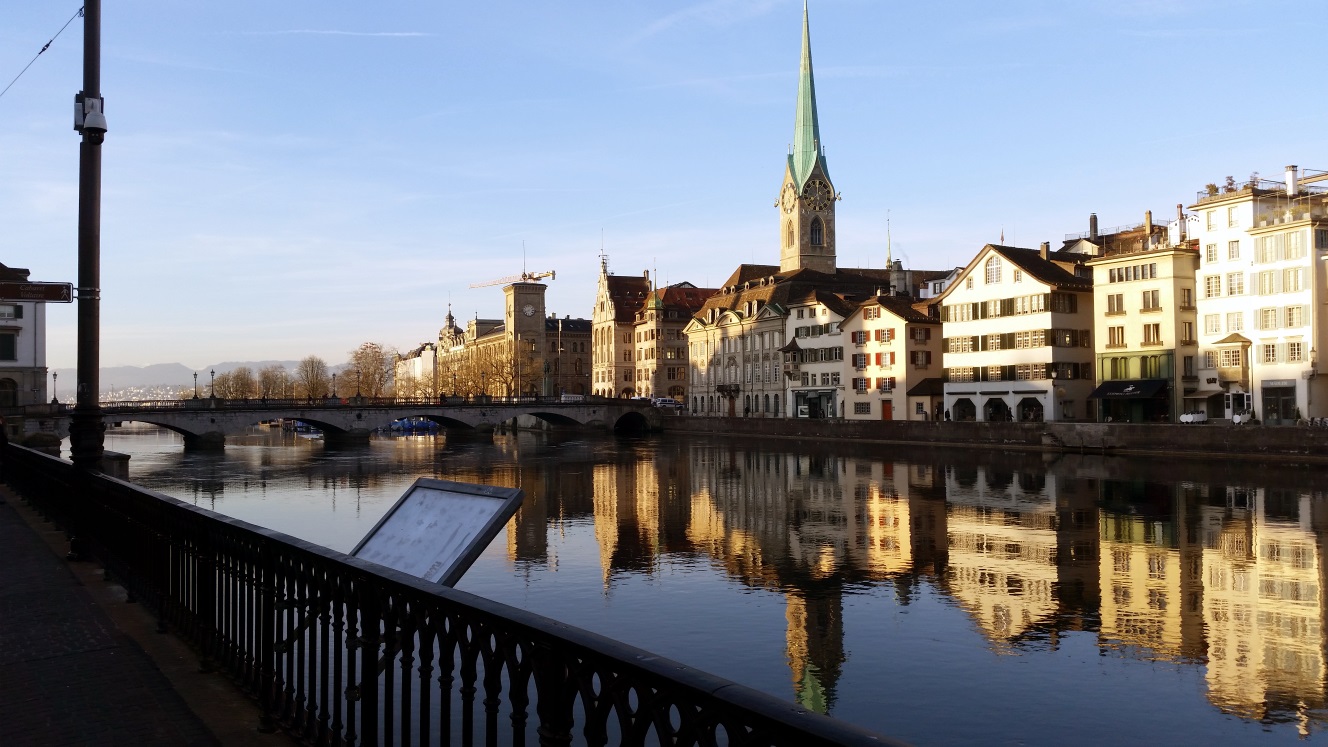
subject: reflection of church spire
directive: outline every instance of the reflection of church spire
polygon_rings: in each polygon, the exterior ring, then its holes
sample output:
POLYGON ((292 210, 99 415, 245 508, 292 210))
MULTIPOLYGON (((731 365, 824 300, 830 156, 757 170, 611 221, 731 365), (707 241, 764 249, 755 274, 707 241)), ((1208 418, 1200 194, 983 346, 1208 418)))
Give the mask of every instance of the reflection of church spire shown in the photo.
POLYGON ((824 714, 830 712, 834 705, 837 685, 845 659, 842 599, 838 589, 830 591, 816 591, 811 598, 799 592, 790 591, 787 596, 787 653, 797 702, 809 710, 824 714))

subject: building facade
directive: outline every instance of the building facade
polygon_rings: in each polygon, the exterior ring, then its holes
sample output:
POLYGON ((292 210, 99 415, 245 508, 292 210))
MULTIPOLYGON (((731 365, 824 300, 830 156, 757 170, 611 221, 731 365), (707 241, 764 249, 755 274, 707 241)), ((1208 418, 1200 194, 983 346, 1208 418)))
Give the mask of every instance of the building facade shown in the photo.
POLYGON ((1083 265, 1088 255, 1051 251, 1045 242, 1040 250, 993 245, 986 245, 939 298, 944 334, 944 417, 960 421, 1015 420, 1076 420, 1088 417, 1088 396, 1094 388, 1092 333, 1093 283, 1090 269, 1083 265))
MULTIPOLYGON (((48 373, 46 358, 46 311, 44 301, 7 301, 0 304, 0 414, 4 414, 9 437, 18 438, 27 431, 49 427, 49 421, 40 426, 38 420, 27 422, 24 408, 45 405, 50 398, 47 385, 48 373)), ((30 273, 28 269, 6 267, 0 263, 0 280, 19 283, 28 282, 30 273)), ((74 382, 69 382, 71 390, 74 382)))
POLYGON ((849 381, 845 417, 849 419, 876 420, 929 420, 941 417, 942 334, 940 321, 926 313, 926 302, 915 304, 899 297, 879 296, 859 305, 846 317, 841 326, 848 345, 847 359, 852 371, 849 381))
POLYGON ((1195 281, 1199 258, 1193 241, 1171 242, 1175 232, 1154 224, 1150 212, 1138 227, 1101 237, 1102 255, 1086 263, 1093 269, 1096 370, 1097 387, 1091 396, 1098 401, 1097 419, 1107 422, 1178 422, 1182 412, 1195 407, 1204 397, 1197 371, 1195 281))
POLYGON ((1268 424, 1295 423, 1298 419, 1328 416, 1328 386, 1319 378, 1317 357, 1325 343, 1325 265, 1319 260, 1328 249, 1328 189, 1314 184, 1326 175, 1302 176, 1296 166, 1288 166, 1284 183, 1254 178, 1244 184, 1210 185, 1190 208, 1197 218, 1192 229, 1200 251, 1197 306, 1200 322, 1198 375, 1221 401, 1207 404, 1212 414, 1228 418, 1246 412, 1268 424))

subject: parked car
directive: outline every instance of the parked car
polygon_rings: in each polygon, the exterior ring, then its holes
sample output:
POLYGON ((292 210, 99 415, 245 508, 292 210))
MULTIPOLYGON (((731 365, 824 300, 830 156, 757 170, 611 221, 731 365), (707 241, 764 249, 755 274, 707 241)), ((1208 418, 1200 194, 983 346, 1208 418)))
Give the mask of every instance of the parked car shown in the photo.
POLYGON ((655 399, 651 402, 655 407, 666 410, 681 411, 683 408, 683 404, 675 399, 670 397, 660 397, 655 399))

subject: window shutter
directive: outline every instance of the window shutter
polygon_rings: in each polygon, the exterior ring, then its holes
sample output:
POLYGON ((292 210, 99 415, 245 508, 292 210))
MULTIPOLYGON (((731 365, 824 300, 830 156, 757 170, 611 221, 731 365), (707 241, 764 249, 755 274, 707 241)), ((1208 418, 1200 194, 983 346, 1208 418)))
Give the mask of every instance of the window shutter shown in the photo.
POLYGON ((23 319, 23 314, 24 308, 22 304, 14 304, 14 319, 23 319))

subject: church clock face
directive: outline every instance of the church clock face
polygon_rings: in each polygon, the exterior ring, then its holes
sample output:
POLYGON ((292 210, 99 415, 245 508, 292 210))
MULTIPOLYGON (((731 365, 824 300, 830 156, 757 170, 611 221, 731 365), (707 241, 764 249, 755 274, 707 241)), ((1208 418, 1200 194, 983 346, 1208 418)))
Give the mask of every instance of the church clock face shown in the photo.
POLYGON ((795 207, 797 195, 796 190, 792 184, 787 184, 783 191, 780 204, 784 213, 791 213, 795 207))
POLYGON ((525 317, 533 317, 536 310, 534 305, 528 303, 523 306, 521 310, 525 317))
POLYGON ((809 182, 804 189, 803 196, 808 206, 812 211, 819 212, 826 210, 833 199, 833 195, 828 185, 823 181, 816 179, 809 182))

